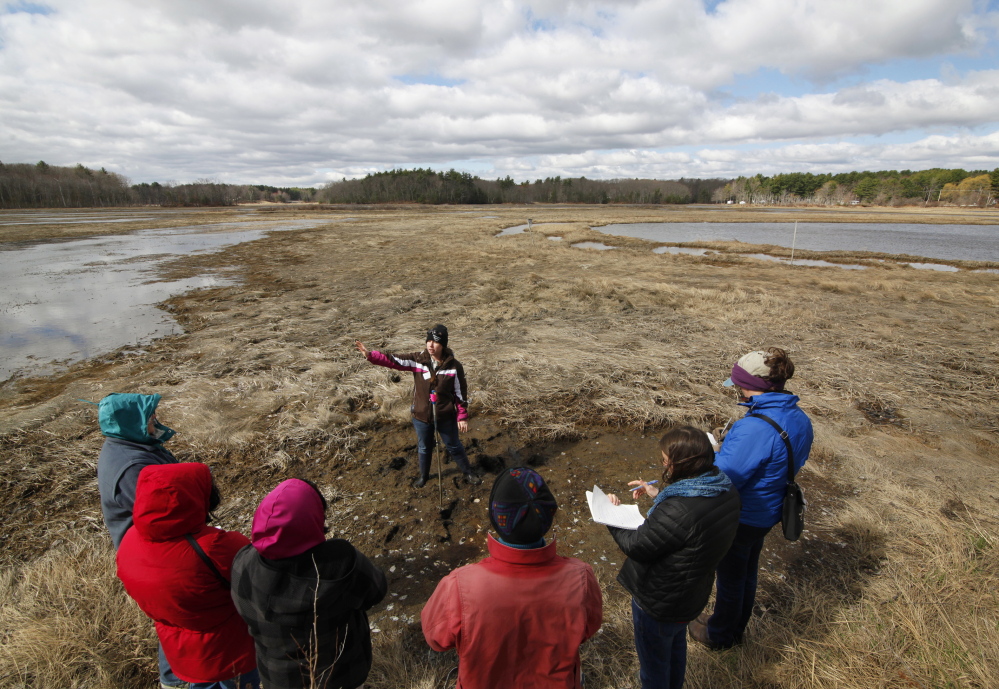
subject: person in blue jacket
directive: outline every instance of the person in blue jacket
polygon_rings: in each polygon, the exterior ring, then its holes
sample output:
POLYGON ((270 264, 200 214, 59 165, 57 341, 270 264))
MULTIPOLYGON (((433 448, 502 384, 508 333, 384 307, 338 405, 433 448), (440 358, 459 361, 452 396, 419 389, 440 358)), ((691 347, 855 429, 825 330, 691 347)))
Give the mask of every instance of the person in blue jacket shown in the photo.
POLYGON ((732 376, 723 384, 737 389, 740 405, 748 409, 747 416, 735 422, 724 439, 715 463, 728 476, 739 493, 742 503, 737 533, 733 543, 716 569, 716 598, 713 613, 704 612, 688 625, 689 636, 712 649, 723 649, 741 643, 755 603, 760 555, 766 535, 780 520, 787 481, 788 455, 786 447, 778 432, 764 420, 748 414, 762 414, 776 422, 788 435, 793 450, 796 473, 807 460, 813 440, 812 424, 808 417, 798 406, 799 398, 784 389, 785 382, 794 375, 794 364, 784 350, 773 347, 763 351, 753 351, 741 357, 732 369, 732 376))

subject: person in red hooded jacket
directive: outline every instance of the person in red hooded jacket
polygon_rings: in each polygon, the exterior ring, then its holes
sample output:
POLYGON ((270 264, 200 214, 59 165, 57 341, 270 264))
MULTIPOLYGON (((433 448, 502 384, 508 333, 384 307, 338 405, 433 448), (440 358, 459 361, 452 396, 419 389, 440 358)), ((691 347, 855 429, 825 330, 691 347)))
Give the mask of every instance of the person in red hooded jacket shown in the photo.
POLYGON ((254 646, 246 625, 236 610, 229 592, 230 571, 235 554, 250 542, 243 534, 208 526, 206 522, 217 498, 208 466, 200 463, 180 463, 146 466, 139 474, 133 513, 133 527, 126 532, 117 553, 117 572, 127 592, 154 622, 162 649, 174 673, 194 689, 260 688, 254 646))

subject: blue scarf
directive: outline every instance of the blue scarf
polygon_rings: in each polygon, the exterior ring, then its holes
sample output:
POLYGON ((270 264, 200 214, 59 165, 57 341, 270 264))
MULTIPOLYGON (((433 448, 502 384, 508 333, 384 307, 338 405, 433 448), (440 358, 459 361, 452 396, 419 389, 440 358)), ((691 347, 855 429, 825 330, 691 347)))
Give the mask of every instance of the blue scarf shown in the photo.
POLYGON ((648 511, 646 516, 650 516, 659 504, 670 497, 715 497, 724 493, 732 487, 732 483, 725 473, 715 468, 699 476, 680 480, 667 486, 660 491, 648 511))

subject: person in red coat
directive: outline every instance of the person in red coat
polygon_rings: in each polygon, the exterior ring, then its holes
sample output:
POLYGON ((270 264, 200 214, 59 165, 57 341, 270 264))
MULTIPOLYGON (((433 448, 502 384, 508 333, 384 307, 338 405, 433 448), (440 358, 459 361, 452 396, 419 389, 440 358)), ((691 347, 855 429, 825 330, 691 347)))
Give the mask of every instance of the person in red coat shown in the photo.
POLYGON ((174 673, 193 688, 259 688, 254 645, 246 624, 236 610, 229 592, 230 570, 235 554, 250 542, 243 534, 208 526, 206 522, 217 498, 208 466, 200 463, 180 463, 147 466, 139 473, 133 515, 134 526, 126 532, 117 553, 117 573, 128 593, 154 622, 162 649, 174 673))
POLYGON ((457 569, 442 579, 421 613, 422 630, 429 646, 437 652, 457 647, 459 666, 457 689, 485 689, 495 687, 517 687, 578 689, 582 686, 579 646, 597 632, 602 622, 602 595, 591 566, 577 559, 557 555, 555 541, 546 544, 544 537, 551 526, 558 505, 540 474, 527 467, 505 470, 493 484, 488 514, 497 536, 488 535, 489 558, 457 569))

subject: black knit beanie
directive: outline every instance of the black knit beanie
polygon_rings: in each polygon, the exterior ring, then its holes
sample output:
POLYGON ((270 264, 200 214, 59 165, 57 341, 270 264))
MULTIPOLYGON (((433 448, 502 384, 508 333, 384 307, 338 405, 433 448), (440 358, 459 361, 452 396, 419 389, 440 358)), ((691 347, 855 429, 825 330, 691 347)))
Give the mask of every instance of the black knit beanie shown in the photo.
POLYGON ((426 341, 434 341, 439 343, 446 348, 448 344, 448 332, 447 327, 441 324, 437 324, 427 332, 426 341))

